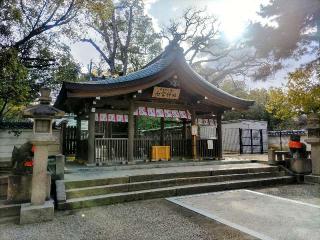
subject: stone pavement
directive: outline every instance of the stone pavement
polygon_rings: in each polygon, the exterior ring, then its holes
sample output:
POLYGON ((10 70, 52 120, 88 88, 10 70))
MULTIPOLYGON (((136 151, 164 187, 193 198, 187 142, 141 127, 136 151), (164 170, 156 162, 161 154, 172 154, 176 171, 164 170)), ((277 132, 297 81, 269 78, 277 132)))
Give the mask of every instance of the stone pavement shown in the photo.
POLYGON ((80 168, 65 175, 65 181, 71 181, 89 179, 105 178, 114 177, 120 177, 137 175, 152 174, 174 173, 179 172, 205 171, 207 170, 210 171, 226 169, 254 168, 265 167, 269 166, 264 164, 258 163, 250 163, 228 164, 218 164, 215 163, 211 164, 191 166, 179 166, 171 167, 151 168, 139 169, 109 170, 105 170, 107 169, 102 167, 88 168, 80 168))
POLYGON ((234 191, 229 191, 180 197, 170 198, 168 200, 186 208, 222 223, 263 240, 306 240, 320 240, 320 205, 313 204, 272 195, 250 190, 236 190, 234 191))

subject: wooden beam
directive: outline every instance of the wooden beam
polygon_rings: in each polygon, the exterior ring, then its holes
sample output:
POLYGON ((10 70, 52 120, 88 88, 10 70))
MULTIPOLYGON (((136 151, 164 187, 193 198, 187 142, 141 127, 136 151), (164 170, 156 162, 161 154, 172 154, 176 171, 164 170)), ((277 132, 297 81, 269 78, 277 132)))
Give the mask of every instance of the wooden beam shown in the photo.
POLYGON ((80 158, 80 154, 81 150, 80 151, 81 144, 80 146, 81 136, 81 118, 77 117, 76 120, 76 158, 78 159, 80 158))
POLYGON ((216 117, 217 121, 217 129, 218 145, 218 158, 220 161, 223 157, 222 139, 222 126, 221 115, 223 114, 219 113, 216 117))
POLYGON ((134 117, 134 110, 135 110, 134 106, 133 101, 132 101, 129 106, 128 124, 128 161, 131 162, 134 160, 134 153, 133 155, 134 149, 134 135, 135 129, 134 131, 135 126, 134 117))
POLYGON ((129 111, 127 110, 120 110, 110 109, 106 109, 96 108, 96 111, 94 112, 99 113, 103 113, 118 114, 129 114, 129 111))
POLYGON ((92 165, 93 164, 95 163, 95 114, 94 112, 90 112, 89 116, 88 129, 88 134, 89 132, 88 139, 88 164, 92 165))
POLYGON ((164 135, 165 121, 164 117, 161 117, 160 124, 160 145, 163 146, 164 144, 164 135))
MULTIPOLYGON (((193 160, 197 160, 198 159, 197 152, 197 135, 193 135, 192 133, 192 156, 193 160)), ((195 126, 197 126, 196 116, 195 109, 191 109, 191 128, 195 126)), ((192 132, 192 129, 191 130, 192 132)))

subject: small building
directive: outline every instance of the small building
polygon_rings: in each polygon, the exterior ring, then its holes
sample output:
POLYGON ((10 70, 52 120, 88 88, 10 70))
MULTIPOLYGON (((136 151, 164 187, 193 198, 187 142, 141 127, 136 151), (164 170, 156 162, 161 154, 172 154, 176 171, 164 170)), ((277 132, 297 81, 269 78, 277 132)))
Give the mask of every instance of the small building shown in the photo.
POLYGON ((268 148, 268 130, 267 132, 268 125, 267 121, 253 120, 240 119, 236 120, 224 121, 222 122, 223 148, 224 152, 235 153, 260 153, 267 152, 268 148))
POLYGON ((189 66, 184 57, 182 48, 174 43, 166 47, 165 51, 140 70, 118 78, 99 78, 92 81, 75 83, 65 81, 55 103, 56 107, 68 113, 74 113, 77 117, 77 125, 81 126, 81 120, 88 120, 88 138, 81 143, 81 132, 77 129, 77 156, 82 149, 89 164, 111 164, 122 161, 129 161, 150 159, 151 146, 162 145, 170 146, 171 158, 196 159, 206 158, 215 159, 222 158, 222 140, 221 117, 224 111, 234 109, 246 110, 252 105, 254 101, 245 100, 231 95, 219 89, 204 79, 189 66), (135 119, 146 116, 160 119, 160 132, 157 138, 148 138, 139 134, 135 119), (164 132, 165 121, 176 121, 181 127, 181 133, 178 138, 166 139, 164 132), (216 127, 216 139, 200 139, 198 124, 216 127), (116 136, 115 133, 122 133, 116 136))

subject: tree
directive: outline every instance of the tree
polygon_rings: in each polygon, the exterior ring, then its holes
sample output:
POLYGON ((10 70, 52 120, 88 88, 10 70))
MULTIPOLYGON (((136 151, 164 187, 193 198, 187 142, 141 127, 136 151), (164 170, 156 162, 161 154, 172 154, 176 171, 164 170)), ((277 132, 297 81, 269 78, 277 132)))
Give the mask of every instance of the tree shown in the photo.
MULTIPOLYGON (((88 42, 97 50, 101 57, 107 64, 111 75, 125 75, 128 71, 137 70, 161 52, 161 48, 160 41, 157 34, 154 31, 151 20, 148 16, 144 14, 144 4, 142 0, 120 0, 112 9, 110 18, 106 17, 106 13, 102 14, 95 11, 89 11, 87 14, 89 20, 87 24, 89 28, 93 30, 97 37, 96 38, 88 36, 82 39, 83 42, 88 42)), ((103 9, 109 8, 106 5, 103 9)))
POLYGON ((26 68, 21 63, 18 57, 16 50, 12 49, 10 51, 6 51, 0 54, 0 80, 1 78, 0 85, 0 122, 4 115, 12 109, 12 107, 26 103, 29 98, 30 87, 27 81, 27 76, 28 72, 26 68))
POLYGON ((320 85, 319 78, 317 78, 316 71, 319 67, 317 64, 309 65, 301 68, 289 74, 288 78, 288 82, 285 90, 281 89, 275 89, 271 90, 269 100, 267 104, 267 110, 278 118, 284 120, 290 119, 290 118, 312 113, 320 114, 320 85))
MULTIPOLYGON (((267 111, 266 106, 272 92, 266 89, 255 89, 249 90, 245 82, 245 81, 226 79, 219 86, 220 88, 229 93, 242 98, 250 99, 255 101, 254 105, 249 108, 248 110, 244 111, 239 111, 235 110, 224 112, 224 120, 235 120, 242 119, 259 120, 268 121, 268 129, 278 129, 284 127, 281 125, 283 121, 267 111)), ((285 129, 289 127, 288 121, 284 125, 285 129)), ((292 125, 290 121, 290 126, 292 125)))
POLYGON ((248 29, 247 40, 248 45, 255 47, 259 58, 263 58, 272 56, 274 60, 274 64, 263 70, 266 77, 283 67, 282 64, 282 60, 290 58, 300 59, 302 56, 307 55, 314 56, 315 53, 319 53, 320 43, 320 5, 319 0, 290 0, 289 4, 287 0, 272 0, 267 6, 261 6, 259 15, 267 21, 251 23, 248 29))
POLYGON ((47 0, 16 0, 8 1, 0 0, 0 57, 1 61, 0 68, 0 119, 2 119, 13 109, 19 109, 19 106, 27 104, 34 99, 37 95, 38 90, 41 85, 53 86, 53 78, 56 82, 61 75, 66 57, 71 61, 73 61, 66 46, 59 42, 62 28, 70 25, 84 5, 84 2, 80 0, 55 0, 51 1, 47 0))
POLYGON ((254 72, 251 70, 267 65, 266 59, 260 60, 257 59, 254 49, 246 46, 242 41, 231 43, 227 41, 219 30, 219 26, 217 18, 209 15, 203 10, 188 8, 178 20, 171 20, 169 25, 164 29, 162 30, 161 35, 168 40, 172 42, 176 42, 180 44, 184 47, 184 55, 191 66, 209 81, 217 85, 227 78, 232 78, 242 76, 253 77, 254 72))

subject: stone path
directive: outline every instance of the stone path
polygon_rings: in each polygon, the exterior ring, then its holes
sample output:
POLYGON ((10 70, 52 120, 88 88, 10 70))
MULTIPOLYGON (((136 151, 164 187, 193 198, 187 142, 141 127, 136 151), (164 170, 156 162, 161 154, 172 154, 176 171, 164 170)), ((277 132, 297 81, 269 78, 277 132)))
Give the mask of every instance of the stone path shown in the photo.
POLYGON ((320 205, 317 205, 263 193, 250 190, 237 190, 230 191, 171 198, 168 200, 179 205, 222 223, 263 240, 306 240, 320 240, 320 205))
POLYGON ((81 170, 81 168, 77 171, 71 173, 65 174, 65 181, 71 181, 89 179, 103 178, 114 177, 120 177, 136 175, 152 174, 173 173, 180 172, 203 171, 209 170, 210 171, 214 170, 229 169, 252 168, 267 167, 269 166, 264 164, 258 163, 243 163, 239 164, 217 164, 197 166, 185 166, 162 168, 140 169, 116 170, 108 170, 96 168, 90 169, 85 169, 81 170))

